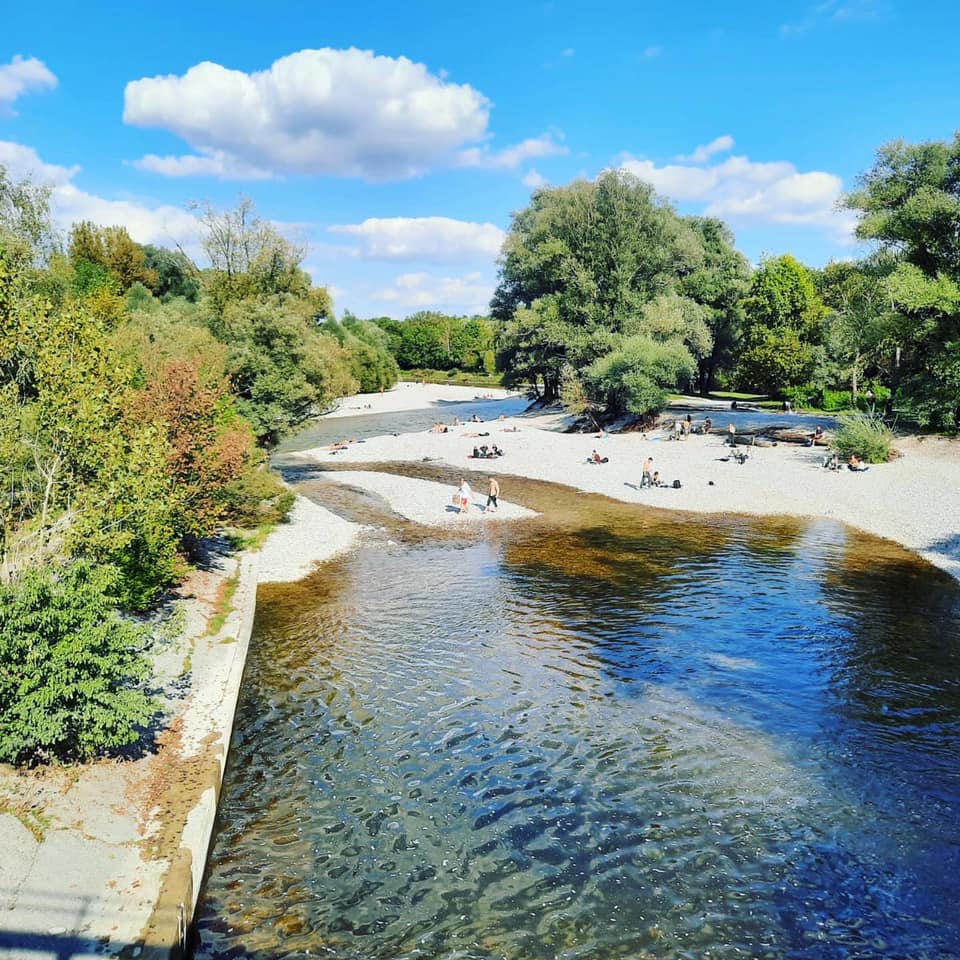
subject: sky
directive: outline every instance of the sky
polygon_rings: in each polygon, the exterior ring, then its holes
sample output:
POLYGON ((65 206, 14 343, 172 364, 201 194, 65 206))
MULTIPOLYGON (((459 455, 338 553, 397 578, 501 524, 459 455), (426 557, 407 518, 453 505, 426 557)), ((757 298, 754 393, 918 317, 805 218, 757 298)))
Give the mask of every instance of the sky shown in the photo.
POLYGON ((423 308, 458 314, 485 313, 497 278, 497 254, 513 213, 528 205, 532 191, 621 167, 650 182, 680 213, 718 216, 732 226, 740 249, 752 262, 788 251, 813 266, 862 254, 852 235, 856 217, 836 203, 873 164, 878 147, 892 140, 946 140, 960 128, 960 5, 948 0, 842 0, 759 2, 574 2, 396 3, 290 2, 49 2, 5 8, 0 29, 0 162, 12 177, 50 184, 55 221, 64 232, 78 219, 125 226, 140 243, 182 247, 203 264, 197 203, 228 209, 249 196, 260 214, 306 248, 304 267, 333 293, 337 312, 401 318, 423 308))

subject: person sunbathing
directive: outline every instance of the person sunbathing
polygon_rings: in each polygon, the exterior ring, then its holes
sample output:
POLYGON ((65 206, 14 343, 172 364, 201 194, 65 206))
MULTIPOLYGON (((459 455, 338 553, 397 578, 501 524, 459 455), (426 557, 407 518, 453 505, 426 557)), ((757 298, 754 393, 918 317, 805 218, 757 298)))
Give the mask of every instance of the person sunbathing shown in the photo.
POLYGON ((855 472, 863 472, 868 470, 870 468, 855 454, 851 454, 848 463, 848 470, 855 472))
POLYGON ((601 457, 599 453, 594 449, 590 458, 589 457, 589 462, 600 464, 609 462, 609 457, 601 457))

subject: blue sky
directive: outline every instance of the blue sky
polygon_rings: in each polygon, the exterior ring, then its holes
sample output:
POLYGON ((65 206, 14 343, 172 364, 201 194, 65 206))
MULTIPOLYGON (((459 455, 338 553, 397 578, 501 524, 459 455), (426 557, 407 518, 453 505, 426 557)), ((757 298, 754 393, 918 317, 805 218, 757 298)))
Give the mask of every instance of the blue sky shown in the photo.
POLYGON ((124 223, 138 241, 183 246, 201 258, 193 200, 231 207, 241 194, 308 247, 306 263, 316 282, 331 286, 338 310, 402 317, 418 309, 482 312, 496 281, 496 253, 512 212, 523 207, 537 184, 560 185, 619 165, 650 181, 684 213, 707 213, 725 218, 749 258, 790 251, 812 265, 854 255, 851 214, 835 210, 835 201, 871 164, 878 146, 897 137, 912 141, 950 138, 960 126, 960 73, 956 53, 960 5, 896 0, 824 0, 818 3, 578 2, 454 4, 170 2, 160 6, 112 2, 21 4, 5 11, 0 41, 0 165, 51 184, 56 219, 124 223))

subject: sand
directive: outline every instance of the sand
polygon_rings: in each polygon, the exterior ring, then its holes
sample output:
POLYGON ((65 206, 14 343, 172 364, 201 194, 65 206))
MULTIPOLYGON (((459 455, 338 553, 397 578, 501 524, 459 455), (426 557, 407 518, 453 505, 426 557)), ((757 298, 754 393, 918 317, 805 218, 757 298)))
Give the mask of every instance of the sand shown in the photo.
MULTIPOLYGON (((750 459, 742 466, 728 459, 722 436, 691 437, 688 441, 668 441, 664 432, 614 434, 607 439, 561 432, 569 421, 556 413, 451 427, 448 434, 419 433, 368 439, 364 444, 352 444, 338 456, 338 463, 418 462, 429 456, 466 473, 471 485, 485 493, 482 477, 495 472, 549 481, 643 505, 696 512, 827 517, 909 547, 960 580, 960 442, 938 438, 905 438, 897 443, 904 455, 894 462, 873 466, 863 474, 822 469, 823 450, 788 444, 752 449, 750 459), (650 455, 664 482, 681 481, 681 488, 638 489, 643 460, 650 455), (507 453, 500 459, 475 461, 468 456, 478 442, 501 445, 507 453), (611 462, 597 466, 586 461, 594 447, 611 462), (490 438, 470 437, 476 432, 490 432, 490 438)), ((393 479, 372 481, 397 512, 422 522, 445 523, 450 496, 419 493, 393 479)), ((353 405, 371 404, 370 412, 430 405, 439 395, 475 397, 473 389, 409 384, 387 394, 349 398, 353 405)), ((322 462, 328 453, 317 449, 302 454, 322 462)), ((726 425, 724 413, 715 411, 714 423, 726 425)))

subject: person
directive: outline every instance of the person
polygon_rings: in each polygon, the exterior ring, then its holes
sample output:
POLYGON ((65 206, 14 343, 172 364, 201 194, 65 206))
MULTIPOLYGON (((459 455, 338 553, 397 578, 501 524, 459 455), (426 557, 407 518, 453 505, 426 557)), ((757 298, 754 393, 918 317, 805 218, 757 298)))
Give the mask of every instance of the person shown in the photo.
POLYGON ((594 449, 590 458, 591 462, 599 464, 606 463, 608 462, 609 458, 600 456, 596 449, 594 449))
POLYGON ((660 487, 662 484, 659 473, 658 471, 655 471, 652 476, 651 485, 654 487, 660 487))
POLYGON ((489 479, 489 491, 485 509, 488 511, 492 509, 494 512, 498 512, 498 498, 500 491, 499 483, 495 477, 491 476, 489 479))
POLYGON ((730 422, 727 429, 728 435, 728 442, 731 447, 736 447, 736 427, 734 423, 730 422))
POLYGON ((855 472, 863 472, 869 469, 867 465, 855 454, 851 454, 848 461, 848 470, 855 472))
POLYGON ((498 457, 503 456, 504 453, 502 449, 498 448, 495 442, 492 446, 490 455, 493 457, 498 457))
POLYGON ((653 457, 648 457, 643 464, 641 481, 640 488, 652 486, 653 461, 653 457))
POLYGON ((693 426, 691 416, 688 414, 686 419, 682 422, 682 439, 687 440, 691 434, 693 426))
POLYGON ((460 424, 459 418, 455 416, 452 422, 453 427, 454 426, 459 426, 460 424))
POLYGON ((838 455, 835 451, 824 457, 822 464, 824 468, 832 471, 836 471, 840 469, 840 464, 838 455))
POLYGON ((819 443, 823 443, 823 428, 820 426, 816 426, 814 433, 810 436, 809 446, 814 447, 819 443))
POLYGON ((472 492, 471 489, 465 478, 460 478, 459 491, 460 515, 467 515, 472 492))
POLYGON ((790 400, 783 400, 783 412, 789 414, 793 412, 792 405, 790 400))
POLYGON ((671 434, 671 440, 680 440, 683 430, 681 422, 678 418, 674 422, 671 434))
POLYGON ((481 455, 478 447, 474 445, 472 456, 475 460, 481 457, 481 455))
POLYGON ((704 421, 704 433, 709 434, 712 428, 712 419, 708 416, 704 421))
POLYGON ((471 419, 472 421, 473 422, 478 423, 482 422, 482 421, 478 414, 474 413, 471 419))

